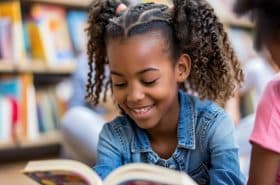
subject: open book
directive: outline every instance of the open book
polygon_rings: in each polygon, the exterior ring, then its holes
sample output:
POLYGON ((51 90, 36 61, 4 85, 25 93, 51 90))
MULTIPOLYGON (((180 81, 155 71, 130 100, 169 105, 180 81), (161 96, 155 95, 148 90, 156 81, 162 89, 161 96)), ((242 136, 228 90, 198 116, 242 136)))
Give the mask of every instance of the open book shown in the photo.
POLYGON ((118 168, 111 172, 104 181, 89 167, 81 162, 70 160, 59 159, 57 160, 52 160, 30 161, 23 170, 22 173, 23 173, 34 180, 43 185, 197 185, 187 174, 173 170, 149 164, 141 163, 134 163, 125 165, 118 168))

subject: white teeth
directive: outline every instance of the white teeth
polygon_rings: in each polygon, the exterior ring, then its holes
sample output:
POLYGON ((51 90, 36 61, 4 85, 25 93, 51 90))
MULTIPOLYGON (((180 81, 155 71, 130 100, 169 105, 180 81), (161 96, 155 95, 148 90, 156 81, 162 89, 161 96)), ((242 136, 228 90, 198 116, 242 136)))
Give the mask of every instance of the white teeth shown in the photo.
POLYGON ((144 113, 150 110, 151 109, 151 105, 150 107, 148 107, 137 109, 133 109, 134 112, 139 113, 144 113))
POLYGON ((148 111, 148 108, 142 108, 140 109, 135 109, 133 110, 137 113, 142 113, 148 111))

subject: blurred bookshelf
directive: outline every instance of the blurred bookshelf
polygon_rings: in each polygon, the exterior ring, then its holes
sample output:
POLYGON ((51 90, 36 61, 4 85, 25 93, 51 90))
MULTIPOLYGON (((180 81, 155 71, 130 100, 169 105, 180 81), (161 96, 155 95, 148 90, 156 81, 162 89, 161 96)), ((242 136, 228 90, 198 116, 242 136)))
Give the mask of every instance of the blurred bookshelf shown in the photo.
POLYGON ((225 26, 234 27, 247 28, 245 29, 251 28, 253 27, 253 23, 251 21, 248 16, 239 17, 233 12, 233 8, 235 0, 208 0, 208 1, 214 9, 218 17, 225 26))
POLYGON ((3 73, 28 73, 47 74, 61 74, 70 75, 74 72, 75 68, 75 64, 74 63, 70 63, 66 65, 58 66, 51 66, 41 61, 33 61, 26 64, 17 64, 10 62, 8 62, 0 61, 0 74, 3 73))
POLYGON ((31 141, 21 141, 10 143, 2 143, 0 146, 0 162, 3 163, 7 163, 11 161, 15 161, 40 158, 48 156, 48 157, 53 156, 57 156, 57 154, 59 154, 61 147, 60 148, 61 137, 59 132, 58 131, 54 131, 40 136, 40 137, 35 140, 31 141))
POLYGON ((22 0, 4 0, 0 2, 0 161, 6 161, 21 158, 34 158, 38 156, 54 154, 59 152, 61 140, 59 128, 61 118, 68 108, 67 98, 62 98, 61 91, 57 90, 61 83, 68 80, 75 71, 80 52, 85 50, 85 45, 86 37, 84 33, 84 28, 86 24, 87 12, 87 8, 90 2, 89 0, 22 0))
POLYGON ((55 131, 44 134, 40 135, 41 136, 35 139, 36 140, 31 140, 27 141, 21 140, 14 142, 1 143, 0 148, 0 152, 3 150, 8 149, 19 148, 26 148, 42 146, 56 144, 61 142, 61 137, 59 132, 58 131, 55 131))

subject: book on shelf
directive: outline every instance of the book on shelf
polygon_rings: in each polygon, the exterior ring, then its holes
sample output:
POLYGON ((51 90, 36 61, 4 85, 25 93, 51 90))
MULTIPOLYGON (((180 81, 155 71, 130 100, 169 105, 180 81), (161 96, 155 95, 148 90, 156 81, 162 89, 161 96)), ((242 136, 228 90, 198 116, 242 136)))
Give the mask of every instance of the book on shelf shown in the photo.
POLYGON ((1 96, 1 93, 0 96, 0 143, 10 143, 12 140, 11 133, 12 135, 12 105, 10 99, 7 97, 1 96))
POLYGON ((21 86, 20 82, 18 78, 3 77, 3 78, 0 82, 0 144, 13 142, 16 136, 16 130, 18 129, 20 120, 20 92, 21 86))
POLYGON ((7 62, 12 60, 13 58, 12 53, 13 55, 12 48, 12 24, 10 20, 11 19, 5 18, 0 18, 0 59, 2 59, 7 62))
POLYGON ((74 51, 75 51, 76 55, 80 55, 78 54, 83 53, 86 51, 87 39, 88 41, 87 36, 85 30, 86 29, 87 21, 88 16, 86 11, 78 10, 69 10, 67 14, 67 18, 68 28, 74 51))
POLYGON ((30 17, 26 21, 27 32, 29 36, 29 39, 31 56, 36 59, 42 60, 46 62, 50 65, 55 66, 72 63, 73 61, 73 51, 67 25, 66 14, 66 10, 62 7, 53 5, 39 4, 33 4, 30 9, 30 17))
POLYGON ((197 185, 187 174, 170 169, 150 164, 140 163, 133 163, 122 166, 114 170, 103 180, 98 176, 96 172, 88 166, 83 163, 76 161, 65 159, 54 159, 50 160, 29 161, 25 167, 21 172, 40 184, 45 185, 65 185, 69 184, 82 185, 160 185, 158 184, 167 185, 197 185))
POLYGON ((35 91, 33 83, 33 75, 25 73, 15 77, 7 76, 2 76, 0 83, 0 115, 5 115, 0 117, 0 143, 11 142, 16 142, 26 140, 34 139, 39 136, 37 125, 36 104, 35 95, 35 91))
POLYGON ((2 55, 5 53, 5 56, 1 56, 5 59, 11 59, 15 61, 16 62, 22 62, 22 58, 26 57, 25 56, 25 53, 23 39, 23 31, 22 26, 21 13, 20 2, 18 1, 2 1, 4 2, 0 2, 0 20, 1 24, 0 29, 3 35, 1 37, 5 38, 5 43, 1 43, 1 45, 5 44, 6 45, 0 47, 2 55))

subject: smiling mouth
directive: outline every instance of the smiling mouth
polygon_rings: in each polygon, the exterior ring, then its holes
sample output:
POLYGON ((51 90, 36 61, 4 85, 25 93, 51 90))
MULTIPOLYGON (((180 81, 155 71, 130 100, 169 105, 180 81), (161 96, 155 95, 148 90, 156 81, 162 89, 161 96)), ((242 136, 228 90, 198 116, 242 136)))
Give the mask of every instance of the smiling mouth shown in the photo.
POLYGON ((152 105, 139 108, 129 108, 131 113, 132 113, 133 117, 138 118, 136 119, 140 119, 147 118, 148 117, 152 109, 153 109, 155 105, 154 104, 152 105))

